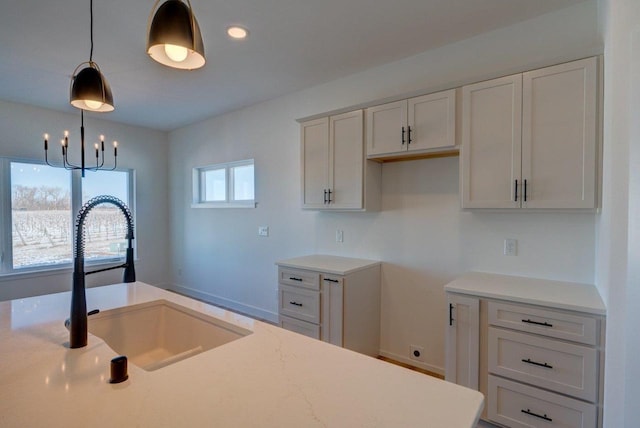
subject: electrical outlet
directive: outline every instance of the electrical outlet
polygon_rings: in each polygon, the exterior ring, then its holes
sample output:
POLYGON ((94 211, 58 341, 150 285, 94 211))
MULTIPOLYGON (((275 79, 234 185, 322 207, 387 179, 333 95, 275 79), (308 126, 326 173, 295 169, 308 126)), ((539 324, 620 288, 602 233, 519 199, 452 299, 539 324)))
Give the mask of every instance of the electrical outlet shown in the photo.
POLYGON ((267 237, 269 236, 269 227, 267 226, 259 226, 258 231, 258 236, 267 237))
POLYGON ((515 239, 509 239, 509 238, 504 240, 504 255, 507 256, 517 256, 517 240, 515 239))
POLYGON ((344 237, 343 230, 338 229, 337 231, 336 229, 336 242, 341 243, 343 242, 344 237))
POLYGON ((410 345, 410 352, 409 356, 411 360, 413 360, 421 362, 425 362, 424 349, 424 348, 414 345, 410 345))

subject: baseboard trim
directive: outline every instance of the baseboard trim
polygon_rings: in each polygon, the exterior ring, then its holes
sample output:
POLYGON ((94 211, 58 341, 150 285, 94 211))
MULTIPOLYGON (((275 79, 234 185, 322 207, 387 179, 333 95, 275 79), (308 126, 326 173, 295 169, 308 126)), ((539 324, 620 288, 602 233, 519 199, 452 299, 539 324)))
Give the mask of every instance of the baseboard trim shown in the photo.
POLYGON ((208 303, 228 309, 232 311, 236 311, 242 314, 262 320, 277 324, 278 322, 278 314, 253 306, 244 304, 240 302, 222 297, 195 289, 174 284, 168 288, 178 293, 204 301, 208 303))
POLYGON ((380 349, 379 354, 380 356, 405 364, 422 369, 443 378, 445 373, 444 368, 421 362, 413 360, 391 352, 380 349))

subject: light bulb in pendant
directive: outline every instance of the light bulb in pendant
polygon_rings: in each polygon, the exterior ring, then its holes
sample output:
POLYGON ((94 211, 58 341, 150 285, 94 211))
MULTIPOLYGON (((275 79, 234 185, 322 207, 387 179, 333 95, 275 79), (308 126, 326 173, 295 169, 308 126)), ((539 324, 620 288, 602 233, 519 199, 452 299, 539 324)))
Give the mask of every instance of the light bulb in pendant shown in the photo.
POLYGON ((168 57, 175 62, 180 62, 184 61, 187 57, 188 53, 188 49, 184 47, 176 45, 169 44, 165 44, 164 47, 165 52, 168 57))
POLYGON ((100 101, 89 100, 85 100, 85 103, 89 110, 95 110, 100 109, 103 105, 104 103, 100 101))

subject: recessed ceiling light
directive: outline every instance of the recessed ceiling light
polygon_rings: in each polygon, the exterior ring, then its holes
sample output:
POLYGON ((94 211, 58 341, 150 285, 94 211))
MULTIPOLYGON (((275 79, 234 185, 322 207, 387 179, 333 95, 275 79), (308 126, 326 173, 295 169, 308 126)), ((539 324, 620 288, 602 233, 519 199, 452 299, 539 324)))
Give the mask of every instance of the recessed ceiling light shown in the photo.
POLYGON ((234 39, 244 39, 246 38, 248 34, 248 30, 244 28, 237 26, 232 26, 227 29, 227 32, 228 36, 234 39))

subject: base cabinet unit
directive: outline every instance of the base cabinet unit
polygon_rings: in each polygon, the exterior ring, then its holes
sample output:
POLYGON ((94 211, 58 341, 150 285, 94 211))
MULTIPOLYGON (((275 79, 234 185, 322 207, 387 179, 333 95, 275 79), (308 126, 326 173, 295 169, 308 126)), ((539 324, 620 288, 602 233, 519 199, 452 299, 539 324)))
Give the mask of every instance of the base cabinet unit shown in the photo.
POLYGON ((380 188, 380 164, 364 160, 363 110, 357 110, 352 112, 317 119, 301 123, 301 170, 302 208, 321 210, 379 210, 380 188))
POLYGON ((462 92, 461 195, 463 208, 499 208, 566 209, 596 208, 598 117, 598 63, 595 57, 464 86, 462 92))
POLYGON ((595 287, 591 285, 481 273, 469 273, 455 280, 445 287, 449 306, 449 321, 447 329, 446 380, 478 390, 484 394, 487 400, 482 419, 506 427, 540 427, 593 428, 602 426, 605 308, 595 287))
POLYGON ((366 119, 367 157, 371 159, 401 157, 422 153, 457 150, 456 143, 456 89, 449 90, 367 108, 366 113, 366 119))
POLYGON ((317 339, 358 352, 376 357, 379 352, 380 318, 380 262, 368 260, 322 255, 313 255, 284 260, 277 262, 278 267, 279 323, 280 327, 317 339))
POLYGON ((447 294, 449 319, 446 340, 446 359, 445 376, 448 381, 477 390, 478 384, 479 328, 479 299, 461 295, 447 294))

